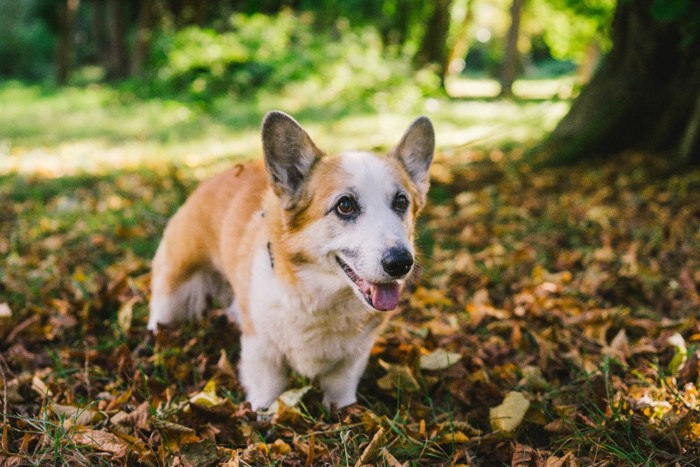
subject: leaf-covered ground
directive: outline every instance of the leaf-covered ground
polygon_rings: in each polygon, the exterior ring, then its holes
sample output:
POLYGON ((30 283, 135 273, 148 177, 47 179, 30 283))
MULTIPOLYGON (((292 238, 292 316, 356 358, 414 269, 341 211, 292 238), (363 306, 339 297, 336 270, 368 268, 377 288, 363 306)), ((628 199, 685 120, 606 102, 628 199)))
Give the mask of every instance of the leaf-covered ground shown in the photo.
POLYGON ((254 413, 245 403, 235 370, 239 352, 237 330, 214 308, 206 320, 167 330, 154 339, 145 330, 149 292, 149 261, 167 219, 197 183, 189 172, 178 169, 122 171, 107 175, 46 178, 7 175, 0 177, 0 368, 3 424, 0 452, 3 464, 88 465, 431 465, 694 465, 700 455, 700 322, 700 169, 671 172, 659 158, 630 154, 608 162, 566 168, 536 169, 517 163, 518 153, 464 151, 439 155, 433 171, 431 202, 422 219, 419 240, 424 252, 422 273, 376 344, 359 389, 360 404, 340 411, 325 411, 313 383, 292 376, 289 393, 266 415, 254 413))

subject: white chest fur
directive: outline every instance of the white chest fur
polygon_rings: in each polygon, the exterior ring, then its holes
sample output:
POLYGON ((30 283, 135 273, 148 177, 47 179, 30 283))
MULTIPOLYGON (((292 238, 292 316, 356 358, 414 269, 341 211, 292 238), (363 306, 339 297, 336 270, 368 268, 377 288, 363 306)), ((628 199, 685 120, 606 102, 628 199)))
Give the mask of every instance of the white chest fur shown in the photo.
POLYGON ((242 336, 241 377, 253 406, 268 406, 286 385, 287 371, 290 367, 306 377, 318 379, 328 400, 344 405, 354 402, 356 387, 375 337, 375 332, 382 320, 382 316, 369 311, 337 276, 307 270, 294 287, 277 278, 266 249, 260 247, 254 254, 249 295, 249 315, 254 329, 242 336))

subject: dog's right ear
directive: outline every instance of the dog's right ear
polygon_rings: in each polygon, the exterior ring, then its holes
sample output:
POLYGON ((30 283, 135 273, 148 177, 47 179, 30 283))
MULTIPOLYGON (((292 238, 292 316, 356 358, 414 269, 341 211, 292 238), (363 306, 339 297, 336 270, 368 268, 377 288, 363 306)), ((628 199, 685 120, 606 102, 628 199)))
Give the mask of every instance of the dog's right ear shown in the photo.
POLYGON ((265 163, 273 190, 277 196, 281 198, 292 199, 297 193, 314 166, 324 155, 317 147, 306 132, 297 121, 285 113, 277 111, 271 111, 265 117, 262 124, 262 139, 265 163))

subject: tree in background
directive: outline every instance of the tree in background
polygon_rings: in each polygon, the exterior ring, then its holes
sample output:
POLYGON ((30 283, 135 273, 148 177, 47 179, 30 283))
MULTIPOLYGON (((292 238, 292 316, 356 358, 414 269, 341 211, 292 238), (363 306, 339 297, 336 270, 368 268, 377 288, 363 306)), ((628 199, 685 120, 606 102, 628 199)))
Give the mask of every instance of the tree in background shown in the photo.
POLYGON ((59 13, 60 35, 56 55, 56 82, 61 85, 66 84, 74 63, 75 47, 75 26, 80 4, 80 0, 65 0, 58 3, 59 13))
POLYGON ((548 160, 560 163, 575 161, 596 154, 612 154, 631 148, 654 152, 668 152, 678 155, 682 162, 700 163, 700 3, 689 0, 638 0, 618 2, 612 26, 612 48, 596 74, 574 102, 569 112, 539 149, 540 154, 548 160))
POLYGON ((576 0, 529 0, 527 13, 532 20, 526 22, 525 26, 529 29, 528 33, 541 36, 553 57, 558 60, 571 60, 578 65, 578 77, 580 83, 588 83, 599 64, 600 55, 610 49, 610 26, 615 6, 615 0, 588 0, 584 2, 576 0))
POLYGON ((512 87, 517 75, 520 64, 520 55, 518 47, 518 43, 521 19, 525 0, 513 0, 510 10, 510 17, 511 21, 507 36, 506 42, 504 59, 499 77, 501 88, 500 95, 503 97, 512 97, 513 94, 512 87))
POLYGON ((54 38, 55 28, 41 17, 40 12, 41 5, 38 0, 0 0, 0 77, 10 77, 28 79, 41 79, 50 70, 55 59, 55 49, 54 38))
POLYGON ((433 65, 437 67, 437 72, 439 76, 444 77, 444 69, 447 59, 448 50, 447 47, 447 42, 450 25, 450 11, 452 0, 435 0, 432 6, 432 10, 427 20, 423 36, 418 50, 415 56, 414 61, 416 68, 421 68, 427 65, 433 65))

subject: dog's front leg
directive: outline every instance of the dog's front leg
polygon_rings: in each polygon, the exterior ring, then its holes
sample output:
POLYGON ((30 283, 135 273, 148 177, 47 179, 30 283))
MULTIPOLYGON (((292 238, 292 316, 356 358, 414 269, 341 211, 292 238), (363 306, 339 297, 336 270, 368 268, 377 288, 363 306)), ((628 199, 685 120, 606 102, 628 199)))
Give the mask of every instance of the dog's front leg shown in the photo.
POLYGON ((342 361, 329 372, 318 377, 319 384, 324 393, 323 402, 326 407, 330 407, 333 403, 339 408, 347 406, 356 402, 356 391, 361 376, 366 366, 369 354, 364 352, 363 354, 350 356, 342 361))
POLYGON ((288 370, 283 360, 283 356, 268 342, 258 336, 244 336, 241 339, 240 381, 246 391, 246 399, 254 409, 266 408, 270 406, 283 391, 287 382, 288 370))

